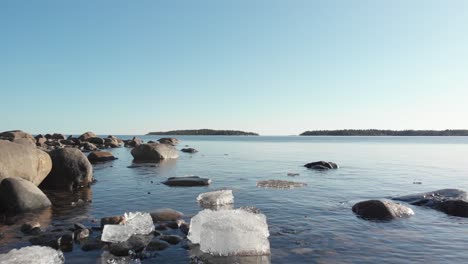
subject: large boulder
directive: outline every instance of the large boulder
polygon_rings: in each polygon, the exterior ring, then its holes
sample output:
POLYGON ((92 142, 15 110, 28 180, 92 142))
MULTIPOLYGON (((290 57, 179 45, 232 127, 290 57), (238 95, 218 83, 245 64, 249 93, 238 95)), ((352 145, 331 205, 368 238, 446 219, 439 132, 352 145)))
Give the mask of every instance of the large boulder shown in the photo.
POLYGON ((468 205, 467 194, 465 191, 457 189, 442 189, 435 191, 410 195, 402 196, 393 198, 394 200, 403 201, 413 205, 428 207, 437 210, 441 211, 449 215, 464 217, 468 217, 468 205))
POLYGON ((55 133, 49 138, 56 140, 61 140, 66 139, 65 135, 57 133, 55 133))
POLYGON ((95 133, 91 132, 87 132, 85 133, 81 135, 80 135, 78 139, 81 141, 85 141, 90 138, 95 137, 97 137, 95 133))
POLYGON ((392 202, 388 201, 376 200, 366 200, 368 201, 363 201, 356 204, 352 207, 352 211, 359 216, 365 219, 374 220, 389 220, 404 217, 408 217, 415 214, 412 209, 402 205, 392 202))
POLYGON ((42 183, 40 187, 43 188, 50 189, 73 190, 84 186, 88 186, 92 181, 93 176, 92 165, 84 154, 80 150, 73 148, 64 148, 62 149, 57 149, 49 152, 53 165, 51 171, 47 177, 42 183))
POLYGON ((94 151, 88 155, 88 160, 92 163, 104 162, 113 160, 117 159, 116 156, 115 158, 111 152, 101 151, 94 151))
POLYGON ((131 153, 135 161, 155 161, 157 162, 166 159, 175 159, 179 157, 177 149, 171 145, 166 144, 154 143, 150 143, 146 144, 142 144, 132 149, 131 153))
POLYGON ((159 142, 163 144, 167 144, 175 146, 176 145, 180 142, 179 141, 177 138, 162 138, 158 139, 159 142))
POLYGON ((14 141, 20 139, 27 139, 29 140, 35 144, 36 142, 35 138, 31 135, 27 133, 20 130, 15 130, 11 131, 8 131, 0 133, 0 139, 8 140, 10 141, 14 141))
POLYGON ((21 178, 12 177, 3 179, 0 184, 0 211, 8 215, 13 215, 26 212, 49 207, 51 204, 50 200, 47 197, 36 185, 31 182, 21 178))
POLYGON ((52 161, 47 153, 38 149, 28 146, 14 143, 4 140, 0 140, 0 181, 5 178, 10 177, 19 177, 28 180, 38 186, 46 177, 52 169, 52 161))

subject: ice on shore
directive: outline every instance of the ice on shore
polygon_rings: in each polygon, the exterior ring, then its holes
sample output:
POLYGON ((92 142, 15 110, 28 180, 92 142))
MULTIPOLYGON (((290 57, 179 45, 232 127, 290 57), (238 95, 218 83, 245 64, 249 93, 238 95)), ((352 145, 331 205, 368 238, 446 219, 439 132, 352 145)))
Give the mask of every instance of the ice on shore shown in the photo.
POLYGON ((217 206, 229 204, 233 204, 234 202, 234 197, 232 191, 233 190, 220 190, 216 191, 208 192, 200 194, 197 198, 197 200, 201 205, 208 206, 217 206))
POLYGON ((192 243, 200 244, 200 251, 217 256, 252 255, 265 255, 270 254, 269 233, 265 215, 261 214, 255 214, 241 209, 213 211, 207 209, 198 213, 191 221, 188 237, 192 243))
POLYGON ((23 264, 27 263, 48 264, 61 264, 65 263, 65 259, 62 252, 49 247, 37 246, 30 246, 18 249, 14 249, 5 254, 0 254, 0 263, 5 264, 23 264))
POLYGON ((104 225, 103 231, 102 235, 101 240, 105 242, 113 242, 111 243, 123 242, 129 239, 133 235, 145 235, 149 234, 154 231, 154 226, 153 221, 150 214, 148 213, 135 212, 135 213, 129 212, 131 213, 125 213, 125 225, 104 225))
POLYGON ((127 226, 131 226, 135 231, 136 232, 133 234, 137 234, 146 235, 154 231, 154 226, 152 218, 150 214, 148 213, 144 213, 138 212, 134 213, 132 212, 128 212, 130 213, 125 213, 124 218, 125 216, 126 224, 127 226))
POLYGON ((262 181, 258 181, 257 183, 257 187, 268 188, 287 189, 293 188, 306 186, 307 184, 305 183, 289 181, 281 180, 264 180, 262 181))

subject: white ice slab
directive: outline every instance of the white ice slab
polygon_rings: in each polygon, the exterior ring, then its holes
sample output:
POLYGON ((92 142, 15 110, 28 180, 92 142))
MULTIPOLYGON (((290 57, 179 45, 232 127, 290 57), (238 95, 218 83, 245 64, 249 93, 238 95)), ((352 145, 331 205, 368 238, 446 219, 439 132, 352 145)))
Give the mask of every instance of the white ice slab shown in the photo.
POLYGON ((232 191, 233 190, 217 190, 219 191, 215 191, 203 193, 198 196, 197 199, 198 202, 203 205, 212 206, 231 204, 235 203, 234 202, 234 197, 232 191))
POLYGON ((61 264, 65 263, 65 259, 62 252, 49 247, 37 246, 30 246, 18 249, 14 249, 5 254, 0 254, 0 263, 5 264, 23 264, 27 263, 48 264, 61 264))

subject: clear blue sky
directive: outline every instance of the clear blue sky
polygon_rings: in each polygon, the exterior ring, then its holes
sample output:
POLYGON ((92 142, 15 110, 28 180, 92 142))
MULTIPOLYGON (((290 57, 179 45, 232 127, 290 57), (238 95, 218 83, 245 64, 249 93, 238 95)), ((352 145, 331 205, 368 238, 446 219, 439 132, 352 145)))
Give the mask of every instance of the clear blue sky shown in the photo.
POLYGON ((33 133, 59 132, 76 134, 89 130, 104 134, 143 134, 150 131, 193 128, 238 129, 273 135, 299 134, 305 130, 353 128, 420 129, 468 128, 468 1, 395 0, 379 1, 344 0, 340 1, 287 0, 185 1, 103 1, 45 1, 0 0, 0 96, 1 130, 21 129, 33 133))

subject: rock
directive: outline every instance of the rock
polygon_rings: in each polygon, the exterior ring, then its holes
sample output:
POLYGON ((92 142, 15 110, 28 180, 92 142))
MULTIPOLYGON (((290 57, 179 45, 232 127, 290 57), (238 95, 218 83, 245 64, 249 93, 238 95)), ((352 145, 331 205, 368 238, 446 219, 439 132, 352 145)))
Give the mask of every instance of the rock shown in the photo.
POLYGON ((181 242, 183 239, 182 237, 175 235, 163 235, 158 238, 158 239, 166 242, 170 244, 175 245, 181 242))
POLYGON ((193 148, 184 148, 180 150, 185 153, 193 153, 191 154, 196 153, 199 151, 193 148))
POLYGON ((104 138, 105 143, 104 141, 105 146, 113 148, 116 148, 120 147, 120 143, 119 143, 118 139, 114 138, 104 138))
POLYGON ((352 211, 359 216, 365 219, 374 220, 389 220, 397 218, 408 217, 414 214, 413 210, 403 205, 388 201, 374 200, 366 200, 368 201, 363 201, 356 204, 352 207, 352 211))
POLYGON ((394 200, 403 201, 409 203, 413 205, 429 207, 430 208, 441 211, 449 215, 464 217, 468 217, 468 207, 467 194, 465 191, 457 189, 442 189, 431 192, 403 196, 392 198, 394 200))
POLYGON ((61 264, 65 263, 65 259, 61 251, 55 250, 49 247, 34 246, 31 246, 18 249, 13 249, 5 254, 0 254, 0 263, 5 264, 24 264, 29 263, 52 264, 61 264))
POLYGON ((89 229, 78 229, 80 230, 75 230, 74 233, 75 240, 81 240, 85 239, 89 237, 91 232, 89 229))
POLYGON ((73 148, 66 148, 64 149, 58 149, 48 152, 52 160, 53 166, 51 171, 45 180, 40 184, 41 188, 51 189, 74 190, 84 186, 88 186, 92 181, 93 173, 91 164, 86 157, 80 150, 73 148))
POLYGON ((125 140, 124 143, 125 147, 136 147, 144 143, 143 142, 141 139, 134 137, 130 140, 125 140))
POLYGON ((147 245, 146 250, 149 251, 161 251, 168 248, 171 245, 168 242, 159 240, 153 240, 147 245))
POLYGON ((286 189, 294 188, 299 187, 307 186, 307 183, 289 181, 281 180, 264 180, 262 181, 258 181, 257 183, 257 187, 267 188, 286 189))
POLYGON ((64 145, 71 146, 72 146, 76 145, 75 141, 67 139, 62 139, 64 140, 60 140, 59 142, 64 145))
POLYGON ((81 250, 86 251, 99 250, 103 248, 104 246, 104 245, 100 240, 94 239, 87 239, 80 242, 81 246, 81 250))
POLYGON ((78 137, 79 140, 82 141, 87 141, 87 139, 95 137, 97 137, 95 133, 91 132, 87 132, 83 134, 78 137))
POLYGON ((164 184, 170 186, 193 187, 191 186, 206 186, 210 184, 211 184, 211 180, 206 178, 201 178, 197 176, 187 176, 185 177, 171 177, 166 180, 167 181, 161 182, 164 184))
POLYGON ((42 135, 38 135, 35 137, 36 141, 36 145, 39 146, 43 146, 47 140, 47 138, 46 138, 42 135))
POLYGON ((312 162, 304 165, 304 167, 308 168, 309 169, 320 170, 337 169, 338 167, 338 165, 332 162, 318 161, 316 162, 312 162))
POLYGON ((23 232, 25 234, 39 234, 41 231, 40 227, 40 223, 38 222, 27 222, 29 223, 24 223, 21 227, 21 232, 23 232))
POLYGON ((183 213, 180 212, 169 208, 161 208, 163 209, 159 209, 152 211, 154 212, 150 212, 150 214, 152 218, 154 223, 164 221, 175 221, 183 217, 183 213))
POLYGON ((106 142, 105 141, 103 138, 97 137, 89 137, 91 138, 87 138, 86 141, 96 145, 102 145, 106 142))
POLYGON ((0 181, 5 178, 10 177, 19 177, 28 180, 38 186, 46 177, 52 169, 52 160, 46 152, 37 149, 3 140, 0 140, 0 181))
POLYGON ((172 146, 167 144, 150 143, 148 144, 142 144, 132 149, 131 153, 135 161, 153 161, 158 162, 165 159, 175 159, 179 157, 178 152, 176 148, 172 146))
POLYGON ((109 216, 111 217, 107 217, 101 218, 100 225, 101 223, 101 228, 104 228, 104 226, 109 224, 114 225, 118 225, 125 224, 125 217, 123 216, 109 216))
POLYGON ((99 151, 94 151, 88 155, 88 159, 91 163, 95 163, 102 162, 111 161, 117 159, 116 156, 115 158, 111 152, 99 151))
POLYGON ((4 212, 8 215, 13 215, 30 211, 46 208, 51 206, 51 202, 43 192, 33 183, 23 179, 14 177, 16 178, 6 178, 1 181, 0 186, 0 212, 4 212))
POLYGON ((64 140, 66 139, 65 135, 57 133, 55 133, 49 138, 56 140, 64 140))
POLYGON ((132 235, 128 240, 124 242, 112 243, 109 248, 109 250, 113 255, 118 256, 128 256, 131 250, 132 251, 138 253, 144 250, 146 246, 150 243, 153 237, 152 235, 132 235))
POLYGON ((34 237, 29 240, 32 245, 48 246, 49 247, 56 249, 60 249, 63 251, 70 251, 73 247, 74 237, 73 233, 67 232, 52 232, 48 233, 42 234, 41 235, 34 237))
POLYGON ((88 142, 85 142, 81 144, 81 148, 82 146, 83 150, 88 151, 94 151, 98 149, 96 145, 93 144, 88 142))
POLYGON ((162 144, 168 144, 174 146, 178 144, 179 142, 179 140, 175 138, 160 138, 162 139, 158 139, 158 143, 159 142, 162 144))
POLYGON ((26 146, 31 147, 29 148, 34 148, 36 147, 36 143, 31 141, 29 138, 18 138, 20 139, 16 139, 12 141, 12 142, 26 146))
POLYGON ((30 141, 34 144, 36 143, 36 139, 31 135, 27 133, 20 130, 15 130, 11 131, 8 131, 0 133, 0 139, 8 140, 10 141, 14 141, 20 139, 26 139, 30 141))
POLYGON ((186 223, 182 223, 179 228, 180 230, 183 234, 188 235, 189 231, 189 225, 186 223))

